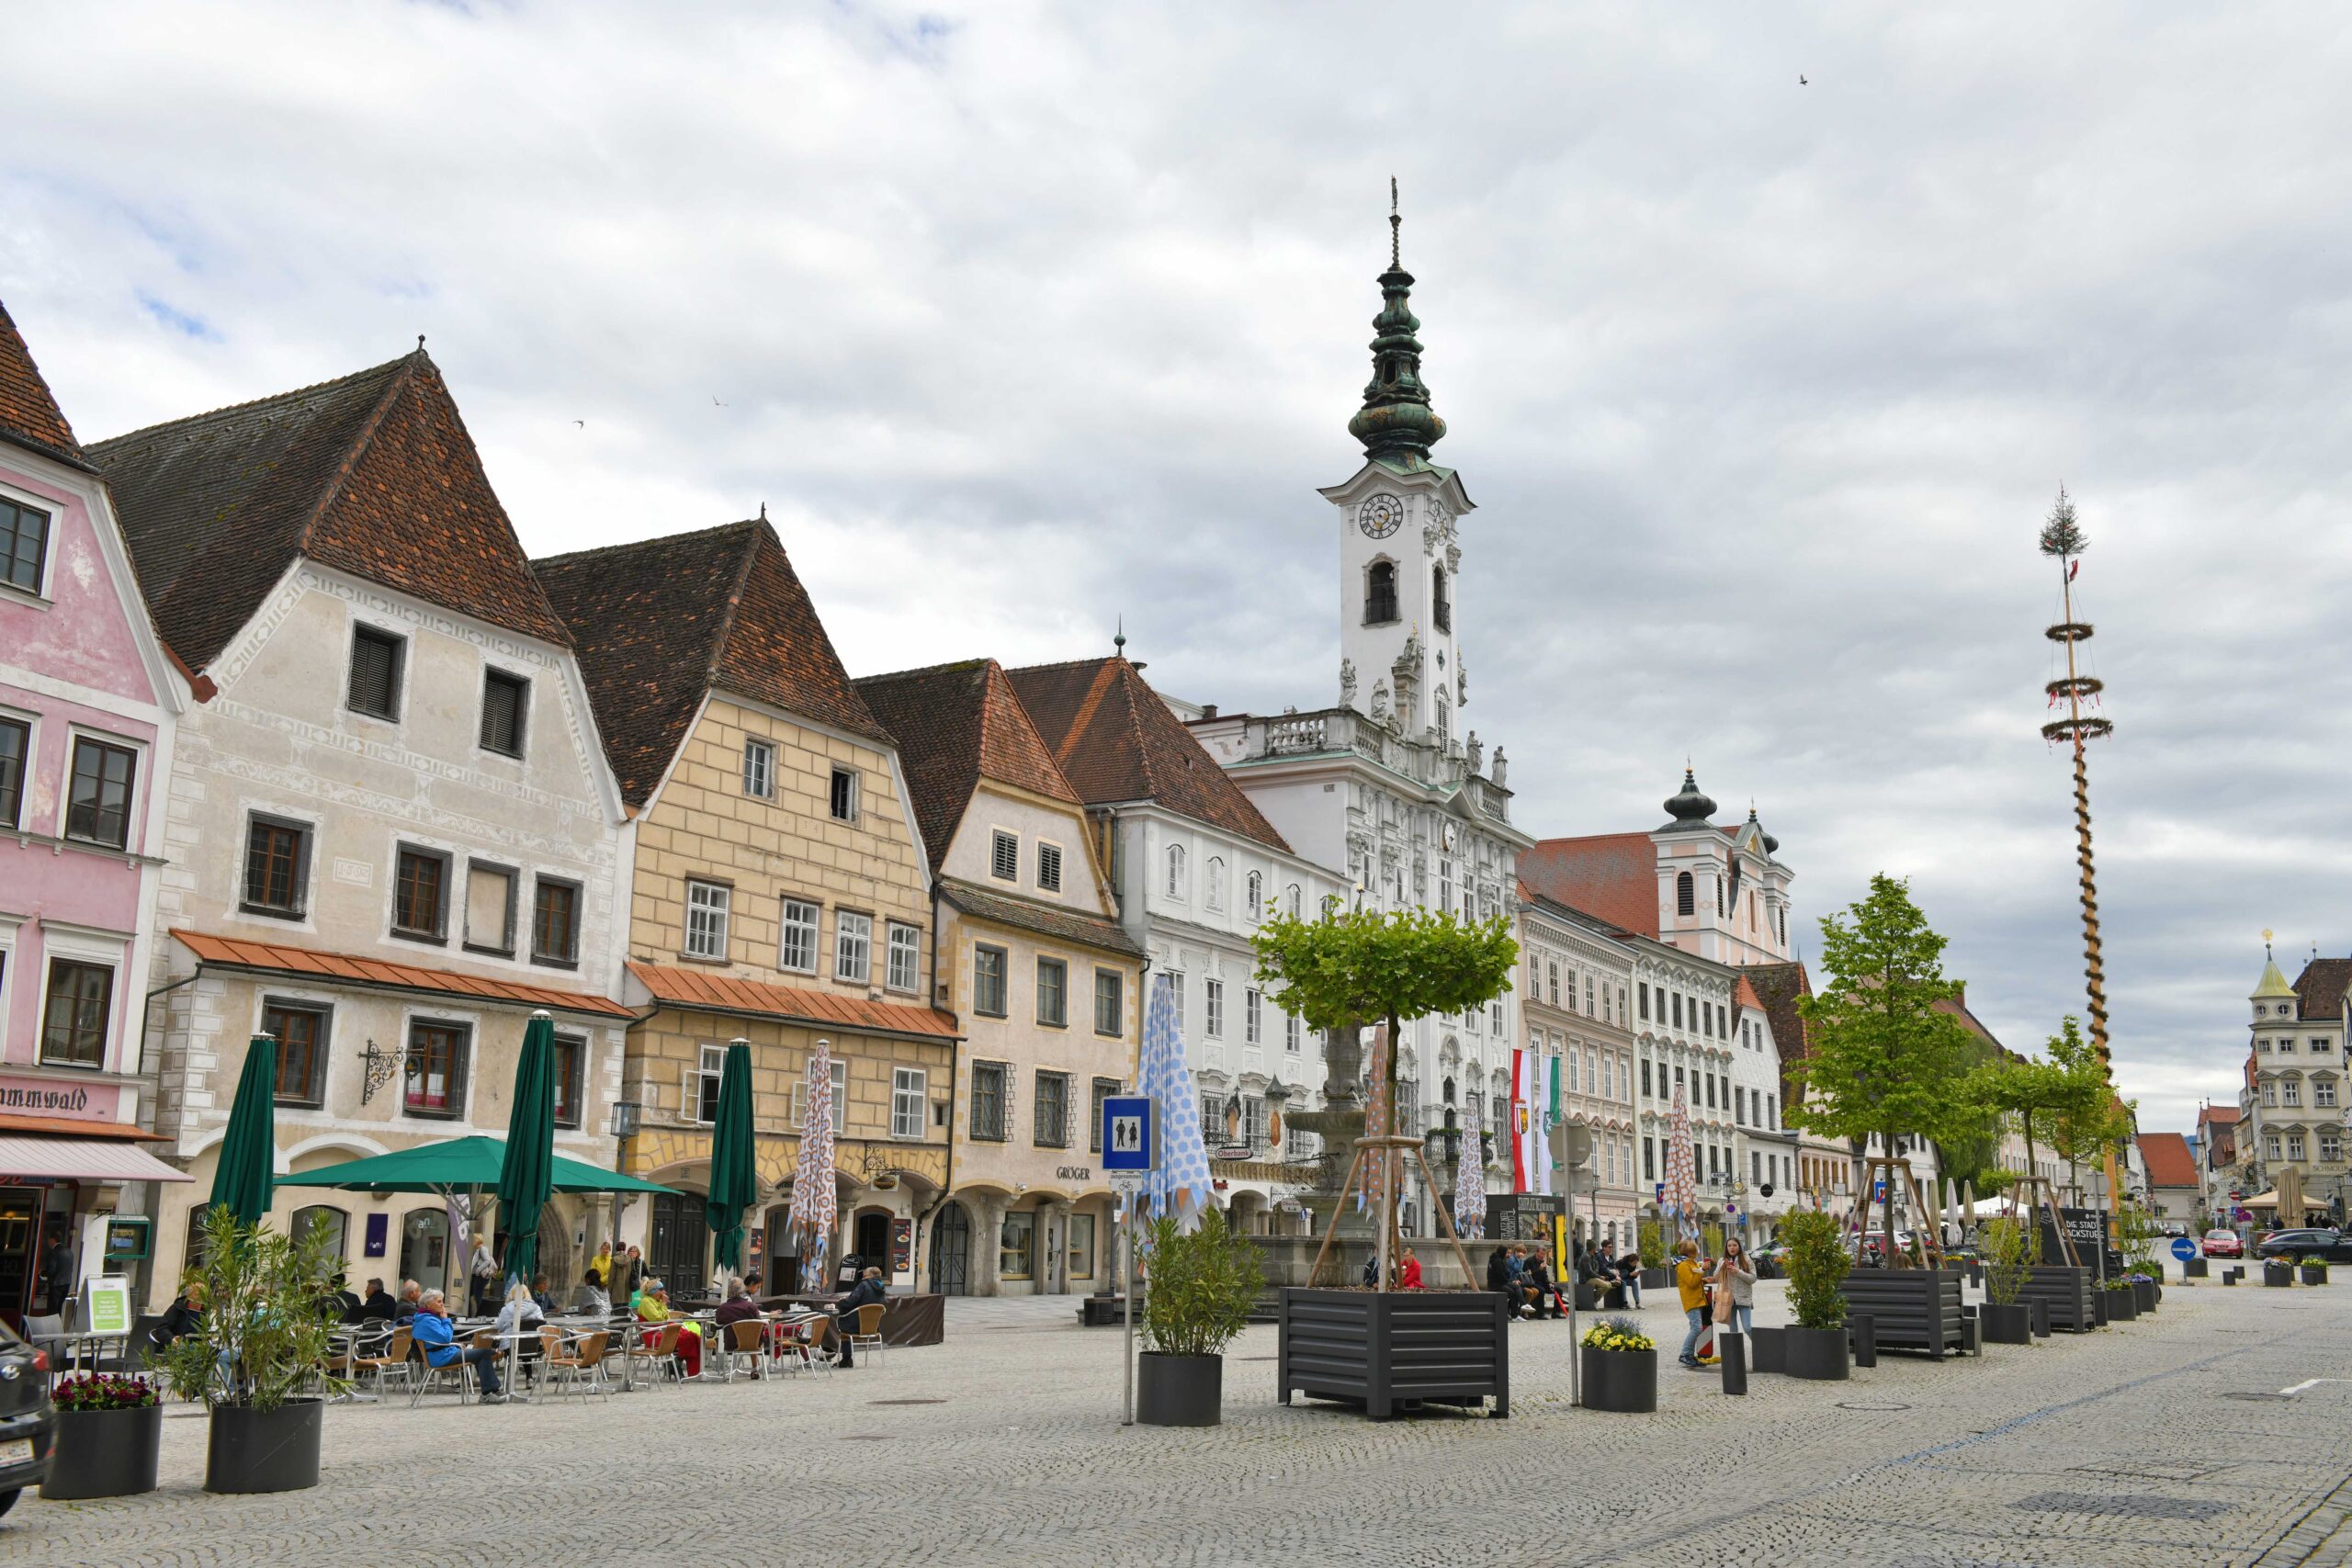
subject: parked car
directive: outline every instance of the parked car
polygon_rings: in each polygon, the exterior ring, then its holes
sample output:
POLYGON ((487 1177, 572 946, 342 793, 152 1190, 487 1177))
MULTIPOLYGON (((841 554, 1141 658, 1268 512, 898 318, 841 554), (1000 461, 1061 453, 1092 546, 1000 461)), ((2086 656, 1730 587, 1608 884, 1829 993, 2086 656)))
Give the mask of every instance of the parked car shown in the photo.
POLYGON ((2336 1230, 2318 1228, 2298 1228, 2275 1231, 2262 1237, 2254 1249, 2257 1257, 2267 1259, 2281 1258, 2299 1258, 2316 1256, 2333 1262, 2352 1262, 2352 1238, 2336 1230))
POLYGON ((2206 1232, 2201 1244, 2203 1255, 2208 1258, 2239 1258, 2244 1256, 2244 1246, 2234 1231, 2218 1228, 2206 1232))
POLYGON ((45 1479, 56 1418, 48 1393, 48 1360, 45 1353, 34 1349, 0 1321, 0 1516, 8 1512, 24 1488, 37 1486, 45 1479))

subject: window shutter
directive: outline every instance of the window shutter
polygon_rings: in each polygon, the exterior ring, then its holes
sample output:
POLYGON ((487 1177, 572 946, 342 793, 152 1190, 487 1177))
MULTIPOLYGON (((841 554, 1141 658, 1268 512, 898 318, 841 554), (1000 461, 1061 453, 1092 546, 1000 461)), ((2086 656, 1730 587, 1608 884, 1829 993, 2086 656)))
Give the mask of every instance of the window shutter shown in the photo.
POLYGON ((682 1070, 680 1099, 680 1120, 689 1122, 695 1121, 699 1106, 699 1083, 698 1055, 696 1061, 686 1065, 682 1070))

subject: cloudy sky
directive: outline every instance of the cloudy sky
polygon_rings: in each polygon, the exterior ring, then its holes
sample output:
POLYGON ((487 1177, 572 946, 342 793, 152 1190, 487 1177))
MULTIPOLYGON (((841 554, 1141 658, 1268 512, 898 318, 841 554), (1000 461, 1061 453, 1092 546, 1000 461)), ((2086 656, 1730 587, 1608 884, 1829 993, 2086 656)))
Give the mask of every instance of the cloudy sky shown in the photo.
POLYGON ((10 133, 0 147, 0 289, 86 438, 378 364, 426 335, 534 554, 705 525, 769 507, 854 671, 990 652, 1011 663, 1107 652, 1114 615, 1169 690, 1237 709, 1337 699, 1336 524, 1312 489, 1347 478, 1394 173, 1449 462, 1474 496, 1458 599, 1478 731, 1510 750, 1519 821, 1544 835, 1653 827, 1688 755, 1727 815, 1758 804, 1811 916, 1851 901, 1876 869, 1909 875, 1978 1011, 2012 1045, 2034 1045, 2082 1001, 2066 760, 2039 739, 2058 586, 2032 536, 2063 479, 2094 541, 2080 583, 2119 736, 2094 758, 2103 907, 2120 1071, 2148 1127, 2186 1126, 2199 1097, 2233 1098, 2266 925, 2286 963, 2352 946, 2342 893, 2352 553, 2343 517, 2352 433, 2352 19, 2326 7, 1535 6, 631 5, 11 6, 10 133))

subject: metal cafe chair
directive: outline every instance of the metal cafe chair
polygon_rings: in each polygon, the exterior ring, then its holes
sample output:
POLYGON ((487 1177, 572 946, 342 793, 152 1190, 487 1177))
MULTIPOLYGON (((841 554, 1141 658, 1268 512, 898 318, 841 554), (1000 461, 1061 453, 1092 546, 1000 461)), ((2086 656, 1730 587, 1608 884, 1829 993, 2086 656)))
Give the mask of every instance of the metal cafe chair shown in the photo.
POLYGON ((852 1355, 861 1352, 870 1353, 877 1367, 883 1359, 884 1341, 881 1332, 881 1325, 887 1307, 885 1303, 871 1303, 856 1309, 854 1327, 848 1337, 852 1355))

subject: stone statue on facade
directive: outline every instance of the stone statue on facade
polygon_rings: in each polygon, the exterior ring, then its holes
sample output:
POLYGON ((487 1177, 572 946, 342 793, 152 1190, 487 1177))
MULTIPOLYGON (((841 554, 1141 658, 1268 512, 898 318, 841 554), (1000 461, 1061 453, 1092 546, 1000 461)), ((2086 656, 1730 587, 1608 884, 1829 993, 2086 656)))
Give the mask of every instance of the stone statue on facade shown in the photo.
POLYGON ((1385 679, 1375 682, 1371 699, 1371 716, 1376 720, 1386 720, 1389 711, 1388 685, 1385 679))
POLYGON ((1498 745, 1496 750, 1490 778, 1493 784, 1498 788, 1506 787, 1507 760, 1504 750, 1498 745))
POLYGON ((1471 774, 1475 775, 1480 773, 1483 761, 1484 746, 1475 729, 1468 732, 1465 744, 1468 770, 1471 774))
POLYGON ((1355 703, 1358 683, 1356 669, 1351 658, 1343 657, 1340 671, 1340 700, 1342 705, 1352 706, 1355 703))

